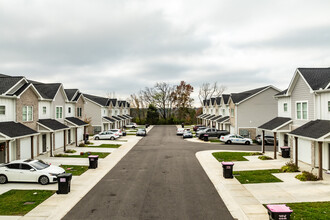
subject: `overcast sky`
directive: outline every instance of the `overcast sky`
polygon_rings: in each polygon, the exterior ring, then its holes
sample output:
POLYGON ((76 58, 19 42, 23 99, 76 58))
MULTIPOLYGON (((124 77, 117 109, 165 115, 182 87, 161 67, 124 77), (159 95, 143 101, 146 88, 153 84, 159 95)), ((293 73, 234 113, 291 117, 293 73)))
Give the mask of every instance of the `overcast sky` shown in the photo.
POLYGON ((193 85, 195 89, 194 99, 197 99, 197 92, 201 83, 217 81, 227 87, 226 93, 238 92, 271 84, 280 89, 286 89, 294 72, 297 67, 330 67, 330 1, 280 0, 180 0, 103 0, 51 1, 47 0, 37 1, 30 0, 22 1, 0 0, 0 73, 12 75, 23 75, 31 79, 47 82, 62 82, 66 88, 77 88, 86 93, 101 95, 114 92, 123 99, 145 87, 163 81, 178 85, 181 79, 193 85))

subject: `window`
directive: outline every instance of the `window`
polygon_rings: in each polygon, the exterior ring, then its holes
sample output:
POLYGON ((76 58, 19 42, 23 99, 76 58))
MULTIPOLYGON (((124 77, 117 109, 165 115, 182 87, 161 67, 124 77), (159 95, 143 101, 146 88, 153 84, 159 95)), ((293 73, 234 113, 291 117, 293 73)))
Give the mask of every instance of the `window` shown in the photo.
POLYGON ((20 165, 19 163, 13 163, 15 164, 11 164, 5 165, 10 169, 19 169, 20 165))
POLYGON ((222 109, 222 115, 225 116, 225 109, 222 109))
POLYGON ((45 115, 47 111, 47 110, 46 106, 43 106, 43 114, 45 115))
POLYGON ((31 106, 24 106, 23 109, 22 120, 25 122, 34 120, 33 119, 33 107, 31 106))
POLYGON ((82 108, 77 108, 77 117, 81 117, 82 115, 82 108))
POLYGON ((33 168, 29 165, 27 164, 21 164, 21 169, 25 170, 29 170, 33 168))
MULTIPOLYGON (((330 113, 330 101, 328 101, 328 110, 330 113)), ((0 114, 1 114, 1 113, 0 112, 0 114)))
POLYGON ((60 119, 63 118, 63 107, 61 106, 57 107, 56 108, 56 119, 60 119))
POLYGON ((231 117, 234 117, 234 109, 231 109, 231 117))
POLYGON ((0 115, 5 115, 5 106, 3 105, 4 106, 0 106, 0 115))
POLYGON ((68 107, 68 113, 71 113, 71 107, 68 107))
POLYGON ((285 103, 283 104, 284 112, 287 112, 287 108, 288 106, 287 105, 289 104, 285 103))
POLYGON ((304 120, 308 118, 307 106, 307 102, 297 102, 296 105, 296 118, 298 119, 302 119, 304 120))

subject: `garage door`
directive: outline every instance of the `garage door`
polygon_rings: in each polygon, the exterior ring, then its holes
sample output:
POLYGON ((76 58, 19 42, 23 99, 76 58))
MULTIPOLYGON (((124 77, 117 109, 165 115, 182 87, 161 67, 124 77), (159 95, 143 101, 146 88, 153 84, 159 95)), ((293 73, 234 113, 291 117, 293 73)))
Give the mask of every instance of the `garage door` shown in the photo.
POLYGON ((57 149, 64 146, 64 132, 62 131, 58 132, 56 132, 55 135, 55 149, 57 149))
POLYGON ((28 138, 24 138, 20 139, 20 158, 23 159, 27 159, 31 158, 31 139, 29 136, 28 138))
POLYGON ((311 141, 306 140, 299 138, 298 141, 298 158, 299 160, 309 164, 311 164, 311 141))

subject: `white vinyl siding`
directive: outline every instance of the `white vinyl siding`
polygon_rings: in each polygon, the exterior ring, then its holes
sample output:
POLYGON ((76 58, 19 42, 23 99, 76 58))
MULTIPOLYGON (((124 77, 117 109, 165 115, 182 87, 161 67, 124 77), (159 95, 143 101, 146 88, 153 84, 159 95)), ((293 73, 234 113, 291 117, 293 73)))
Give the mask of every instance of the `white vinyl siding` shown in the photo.
POLYGON ((57 108, 56 106, 56 119, 62 119, 63 117, 63 107, 62 106, 58 106, 57 108))
POLYGON ((290 119, 291 115, 291 102, 289 97, 281 97, 279 98, 278 99, 278 116, 281 117, 289 117, 290 119), (285 105, 286 103, 286 107, 287 111, 285 111, 285 105))
POLYGON ((23 108, 22 115, 22 119, 24 122, 33 121, 33 107, 31 106, 24 106, 23 108))

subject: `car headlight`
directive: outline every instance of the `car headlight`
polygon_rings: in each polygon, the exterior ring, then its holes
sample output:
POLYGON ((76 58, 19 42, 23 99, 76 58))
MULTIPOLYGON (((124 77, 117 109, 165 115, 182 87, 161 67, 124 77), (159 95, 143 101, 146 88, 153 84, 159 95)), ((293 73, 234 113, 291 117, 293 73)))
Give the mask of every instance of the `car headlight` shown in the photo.
POLYGON ((49 173, 50 176, 57 176, 59 174, 55 173, 49 173))

